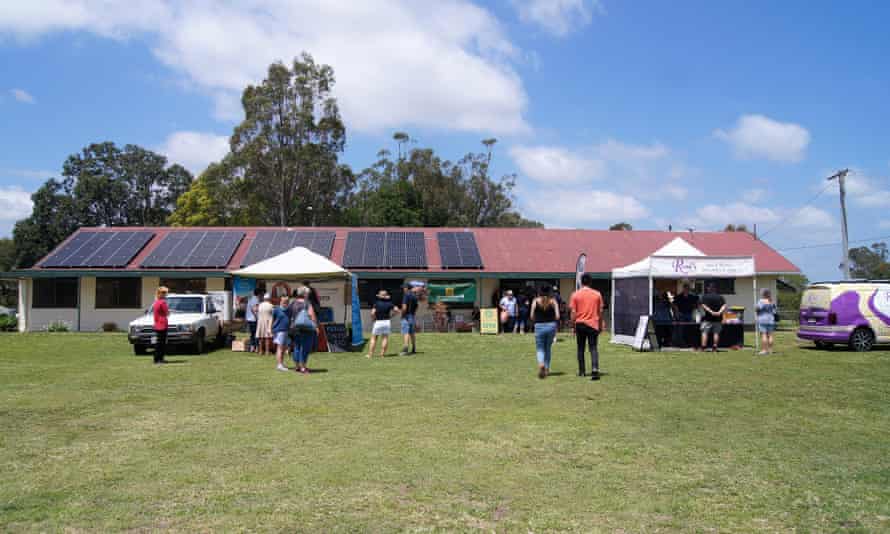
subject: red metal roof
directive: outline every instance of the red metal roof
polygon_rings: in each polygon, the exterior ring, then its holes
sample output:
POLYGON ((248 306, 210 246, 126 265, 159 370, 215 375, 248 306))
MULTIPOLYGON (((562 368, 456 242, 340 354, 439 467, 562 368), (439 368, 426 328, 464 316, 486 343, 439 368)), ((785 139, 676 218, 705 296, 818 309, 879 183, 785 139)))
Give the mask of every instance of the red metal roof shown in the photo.
MULTIPOLYGON (((315 231, 322 230, 335 231, 335 237, 331 259, 338 264, 342 263, 348 231, 423 231, 426 239, 426 251, 429 267, 420 271, 434 273, 573 273, 578 255, 582 252, 587 254, 587 271, 601 273, 642 260, 675 238, 680 237, 709 256, 754 256, 757 271, 763 273, 799 273, 799 269, 787 259, 763 242, 744 232, 694 232, 579 230, 523 228, 467 228, 341 227, 293 227, 289 230, 315 231), (442 269, 436 234, 444 231, 470 231, 474 233, 485 266, 482 270, 442 269)), ((227 271, 238 270, 258 231, 263 230, 283 230, 279 227, 116 227, 112 228, 84 228, 78 231, 103 231, 146 230, 156 233, 151 241, 130 263, 126 270, 144 270, 139 266, 167 234, 174 232, 205 230, 243 230, 246 234, 230 262, 227 271)), ((373 272, 373 269, 356 269, 363 272, 373 272)), ((382 272, 403 272, 398 270, 387 269, 382 272)), ((419 272, 408 268, 405 272, 419 272)), ((205 273, 209 269, 196 269, 205 273)))

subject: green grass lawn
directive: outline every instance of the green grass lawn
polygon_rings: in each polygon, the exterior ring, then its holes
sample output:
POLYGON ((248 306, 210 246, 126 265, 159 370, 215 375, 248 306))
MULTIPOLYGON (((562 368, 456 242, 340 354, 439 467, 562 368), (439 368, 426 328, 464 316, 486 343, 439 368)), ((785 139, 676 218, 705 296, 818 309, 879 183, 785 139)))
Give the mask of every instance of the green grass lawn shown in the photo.
POLYGON ((797 347, 792 333, 782 333, 777 356, 758 357, 749 350, 716 354, 638 353, 600 341, 605 378, 598 383, 576 377, 573 340, 569 336, 556 345, 553 369, 557 375, 541 381, 534 375, 533 337, 421 334, 418 355, 369 361, 360 354, 314 354, 309 366, 325 371, 308 376, 274 371, 273 359, 220 350, 204 356, 170 356, 178 364, 154 367, 150 357, 135 357, 122 334, 7 334, 0 337, 0 531, 112 530, 449 531, 710 531, 890 531, 890 352, 820 351, 797 347))

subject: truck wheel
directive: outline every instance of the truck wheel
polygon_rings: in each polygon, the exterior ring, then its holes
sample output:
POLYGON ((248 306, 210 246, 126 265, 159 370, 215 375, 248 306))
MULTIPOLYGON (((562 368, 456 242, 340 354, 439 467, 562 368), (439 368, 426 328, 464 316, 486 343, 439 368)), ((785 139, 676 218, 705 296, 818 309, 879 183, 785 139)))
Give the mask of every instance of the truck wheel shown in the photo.
POLYGON ((134 354, 137 355, 143 355, 147 354, 147 347, 146 345, 138 344, 134 344, 133 346, 134 354))
POLYGON ((855 329, 851 337, 849 343, 851 349, 857 352, 867 352, 871 350, 874 344, 875 340, 874 334, 869 329, 862 327, 855 329))
POLYGON ((195 342, 194 340, 193 350, 196 354, 200 354, 204 353, 205 349, 205 331, 202 329, 196 333, 195 342))

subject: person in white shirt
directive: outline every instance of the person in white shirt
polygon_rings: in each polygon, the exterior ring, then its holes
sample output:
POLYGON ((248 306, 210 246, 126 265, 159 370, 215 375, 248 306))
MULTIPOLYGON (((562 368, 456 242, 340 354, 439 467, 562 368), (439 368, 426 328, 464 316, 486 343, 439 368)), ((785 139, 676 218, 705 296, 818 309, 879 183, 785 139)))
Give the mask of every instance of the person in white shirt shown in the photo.
POLYGON ((503 326, 502 331, 505 333, 513 332, 517 313, 517 302, 513 294, 512 290, 507 290, 499 303, 501 314, 501 321, 503 326))
POLYGON ((257 352, 257 340, 256 336, 257 324, 257 313, 258 307, 261 301, 262 290, 258 288, 254 290, 253 295, 249 298, 245 312, 245 319, 247 323, 250 334, 250 338, 248 346, 248 352, 257 352))

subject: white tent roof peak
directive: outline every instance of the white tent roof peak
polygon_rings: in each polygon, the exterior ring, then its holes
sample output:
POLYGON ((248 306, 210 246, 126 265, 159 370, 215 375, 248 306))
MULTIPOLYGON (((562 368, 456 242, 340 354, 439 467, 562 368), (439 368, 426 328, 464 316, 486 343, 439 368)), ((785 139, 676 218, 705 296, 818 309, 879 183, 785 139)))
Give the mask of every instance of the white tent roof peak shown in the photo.
POLYGON ((294 247, 288 251, 233 272, 232 274, 248 278, 269 279, 290 279, 295 278, 315 280, 328 279, 346 279, 351 275, 347 270, 325 257, 315 253, 304 247, 294 247))
POLYGON ((704 253, 680 237, 677 237, 651 254, 651 256, 705 256, 704 253))

